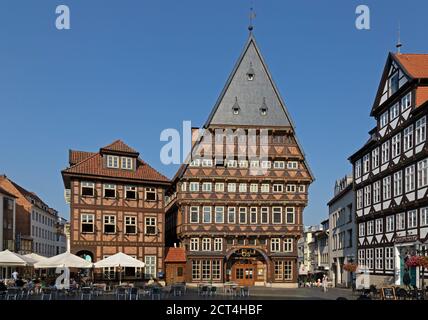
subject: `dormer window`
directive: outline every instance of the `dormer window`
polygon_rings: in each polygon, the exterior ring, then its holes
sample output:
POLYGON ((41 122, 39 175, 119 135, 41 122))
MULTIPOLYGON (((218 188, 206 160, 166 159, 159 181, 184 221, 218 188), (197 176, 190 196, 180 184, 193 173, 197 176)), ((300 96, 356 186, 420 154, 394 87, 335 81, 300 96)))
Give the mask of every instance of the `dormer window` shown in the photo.
POLYGON ((250 67, 246 75, 247 75, 247 77, 248 81, 252 81, 254 78, 255 74, 254 70, 252 66, 252 63, 250 63, 250 67))
POLYGON ((237 97, 235 97, 235 102, 232 108, 233 113, 234 115, 238 115, 240 111, 240 108, 238 102, 237 97))
POLYGON ((263 102, 261 107, 260 108, 260 114, 263 116, 267 115, 268 108, 267 107, 266 103, 265 98, 263 98, 263 102))
POLYGON ((122 169, 131 170, 133 169, 133 159, 129 157, 121 157, 121 167, 122 169))
POLYGON ((110 168, 119 168, 119 158, 118 156, 108 155, 107 158, 107 167, 110 168))

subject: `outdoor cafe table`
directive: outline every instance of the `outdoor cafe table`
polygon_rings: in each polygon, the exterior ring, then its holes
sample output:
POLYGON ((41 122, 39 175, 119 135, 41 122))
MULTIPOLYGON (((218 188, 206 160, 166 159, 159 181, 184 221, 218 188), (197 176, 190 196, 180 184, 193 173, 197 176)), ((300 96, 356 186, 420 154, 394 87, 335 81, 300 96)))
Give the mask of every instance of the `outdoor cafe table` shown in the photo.
POLYGON ((238 286, 238 284, 236 283, 230 282, 225 282, 227 283, 224 283, 223 288, 223 292, 225 295, 228 291, 232 290, 235 290, 238 286))

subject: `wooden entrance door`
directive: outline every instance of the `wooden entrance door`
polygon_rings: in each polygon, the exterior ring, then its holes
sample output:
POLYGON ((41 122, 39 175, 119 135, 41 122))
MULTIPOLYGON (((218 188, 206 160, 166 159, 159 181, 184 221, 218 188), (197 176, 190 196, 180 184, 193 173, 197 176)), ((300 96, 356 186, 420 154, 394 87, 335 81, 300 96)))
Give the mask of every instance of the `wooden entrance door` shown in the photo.
POLYGON ((255 281, 256 273, 256 269, 255 265, 251 264, 235 264, 232 269, 232 281, 242 286, 253 286, 255 281))

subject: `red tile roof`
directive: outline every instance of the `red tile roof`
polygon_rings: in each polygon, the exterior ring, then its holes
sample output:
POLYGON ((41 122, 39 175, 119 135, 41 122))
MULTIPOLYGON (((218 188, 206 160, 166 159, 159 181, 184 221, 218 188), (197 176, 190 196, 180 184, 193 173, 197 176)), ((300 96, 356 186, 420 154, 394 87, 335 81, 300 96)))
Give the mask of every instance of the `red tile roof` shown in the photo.
MULTIPOLYGON (((97 176, 135 180, 163 182, 169 183, 169 179, 157 171, 141 159, 137 157, 137 166, 136 170, 126 170, 110 168, 105 167, 102 153, 92 153, 92 155, 87 157, 83 160, 62 171, 63 174, 97 176)), ((125 152, 130 154, 132 149, 132 153, 138 155, 138 152, 137 152, 119 140, 104 148, 100 150, 110 150, 107 148, 112 148, 111 150, 125 152)), ((75 156, 74 153, 70 153, 70 156, 75 156)))
POLYGON ((174 263, 182 262, 186 262, 187 261, 186 257, 185 248, 177 247, 179 248, 172 247, 171 248, 167 248, 167 252, 165 260, 165 262, 174 263))
POLYGON ((427 101, 428 101, 428 87, 418 87, 416 90, 416 107, 418 107, 422 105, 427 101))
POLYGON ((120 140, 117 140, 112 143, 102 148, 101 149, 101 150, 106 151, 114 151, 124 153, 139 154, 136 150, 130 147, 120 140))
POLYGON ((6 195, 6 196, 14 198, 18 198, 16 196, 11 193, 7 191, 3 188, 0 186, 0 194, 6 195))
POLYGON ((428 54, 395 54, 395 57, 402 65, 412 77, 417 78, 428 78, 428 54))
POLYGON ((90 157, 91 156, 95 155, 95 153, 91 152, 80 151, 70 150, 69 153, 69 161, 70 165, 74 165, 90 157))

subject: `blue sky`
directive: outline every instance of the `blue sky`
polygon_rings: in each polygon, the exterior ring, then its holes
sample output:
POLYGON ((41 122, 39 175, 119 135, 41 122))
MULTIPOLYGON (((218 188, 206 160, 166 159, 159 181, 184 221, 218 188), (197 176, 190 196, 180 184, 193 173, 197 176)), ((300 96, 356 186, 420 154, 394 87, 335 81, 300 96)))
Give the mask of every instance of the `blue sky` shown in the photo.
MULTIPOLYGON (((68 148, 93 151, 119 138, 141 152, 142 157, 165 175, 172 177, 177 168, 160 164, 159 152, 163 144, 159 140, 160 132, 166 128, 181 128, 182 120, 191 120, 194 126, 203 125, 247 39, 248 11, 251 0, 218 0, 212 1, 190 0, 133 0, 60 0, 1 0, 0 8, 0 173, 4 173, 28 189, 37 193, 51 206, 67 218, 69 210, 63 199, 63 186, 60 171, 68 165, 68 148), (61 4, 69 5, 71 12, 71 30, 60 31, 55 28, 55 7, 61 4)), ((424 0, 390 1, 314 0, 288 1, 265 0, 256 2, 255 37, 296 125, 298 135, 317 180, 310 189, 310 202, 305 214, 305 224, 317 224, 328 214, 326 204, 332 195, 334 181, 352 170, 347 158, 367 140, 367 133, 374 125, 369 113, 388 52, 395 49, 398 24, 401 20, 403 52, 427 53, 428 45, 425 22, 428 3, 424 0), (364 2, 371 10, 371 31, 360 31, 355 28, 355 8, 364 2)))

